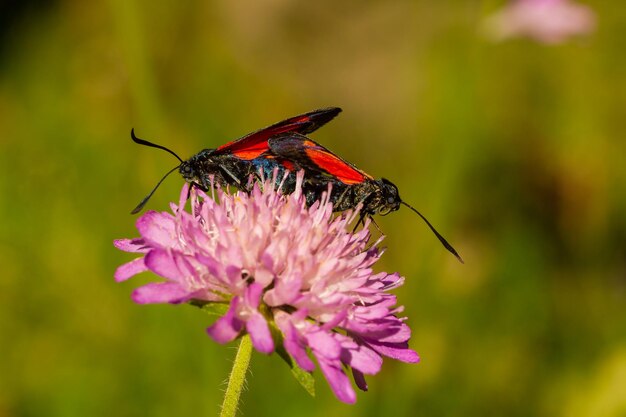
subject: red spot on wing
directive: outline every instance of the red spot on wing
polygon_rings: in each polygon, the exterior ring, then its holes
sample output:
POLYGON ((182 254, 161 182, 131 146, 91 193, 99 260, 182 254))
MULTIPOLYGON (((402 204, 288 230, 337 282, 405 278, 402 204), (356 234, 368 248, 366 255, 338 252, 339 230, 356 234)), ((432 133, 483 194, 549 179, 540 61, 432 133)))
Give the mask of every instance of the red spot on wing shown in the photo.
POLYGON ((251 160, 256 158, 270 148, 261 144, 259 146, 255 146, 250 148, 238 150, 231 150, 230 152, 234 155, 241 159, 246 160, 251 160))
POLYGON ((280 158, 278 158, 274 155, 268 154, 264 156, 267 159, 275 160, 285 168, 291 171, 295 171, 296 170, 295 166, 293 162, 286 159, 280 158))
POLYGON ((285 168, 291 171, 295 171, 295 165, 290 161, 286 160, 282 160, 281 163, 285 168))
POLYGON ((329 151, 318 146, 314 142, 306 141, 305 144, 309 146, 314 145, 316 147, 310 147, 305 149, 307 157, 321 169, 334 177, 338 180, 349 185, 361 183, 368 179, 371 179, 372 177, 343 160, 329 151))

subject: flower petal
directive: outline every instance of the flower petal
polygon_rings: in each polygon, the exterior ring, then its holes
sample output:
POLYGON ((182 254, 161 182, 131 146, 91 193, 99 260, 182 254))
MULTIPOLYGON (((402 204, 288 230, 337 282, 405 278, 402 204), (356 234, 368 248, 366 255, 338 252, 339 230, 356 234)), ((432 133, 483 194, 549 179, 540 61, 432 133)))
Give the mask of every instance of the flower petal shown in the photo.
POLYGON ((226 314, 218 320, 206 330, 209 336, 219 343, 226 343, 235 339, 244 327, 244 322, 236 317, 235 313, 239 303, 239 298, 235 297, 231 302, 230 307, 226 314))
POLYGON ((141 252, 145 253, 150 249, 146 245, 143 238, 136 238, 134 239, 118 239, 114 240, 114 246, 119 249, 123 251, 130 252, 141 252))
POLYGON ((148 270, 148 269, 144 262, 144 258, 142 257, 133 260, 118 267, 114 275, 115 281, 120 282, 124 281, 139 273, 143 272, 148 270))
POLYGON ((275 320, 277 325, 284 335, 284 346, 287 351, 301 368, 307 371, 311 372, 316 368, 313 362, 309 357, 305 348, 305 341, 303 337, 300 337, 290 319, 299 313, 296 312, 293 316, 281 311, 277 311, 275 314, 275 320))
POLYGON ((251 315, 246 322, 246 329, 250 335, 254 347, 260 352, 268 354, 274 351, 274 343, 267 323, 263 316, 259 313, 251 315))
POLYGON ((145 257, 145 264, 149 269, 158 275, 171 280, 179 282, 183 280, 184 277, 181 273, 172 254, 164 250, 156 249, 149 252, 145 257))
POLYGON ((285 304, 293 304, 296 299, 300 296, 300 292, 302 285, 302 280, 298 273, 295 273, 274 282, 274 288, 266 292, 264 296, 264 301, 271 306, 277 306, 285 304))
POLYGON ((249 307, 255 310, 259 307, 260 303, 260 299, 263 291, 263 286, 255 282, 248 286, 245 292, 244 299, 245 304, 249 307))
POLYGON ((172 282, 163 282, 161 283, 150 283, 136 289, 134 291, 131 296, 134 302, 140 304, 167 303, 176 304, 188 301, 194 295, 176 283, 172 282))
POLYGON ((187 200, 189 195, 189 187, 190 187, 189 183, 185 182, 183 185, 179 198, 179 204, 177 208, 179 211, 183 211, 187 200))
POLYGON ((136 226, 141 235, 150 246, 158 248, 178 247, 178 240, 176 239, 175 226, 175 218, 171 215, 167 213, 159 213, 155 211, 148 211, 137 220, 136 226))
POLYGON ((382 355, 404 362, 409 363, 418 363, 420 359, 419 355, 414 351, 408 348, 408 343, 389 344, 383 343, 378 343, 368 340, 367 343, 373 349, 382 355))
POLYGON ((373 375, 379 372, 382 366, 383 360, 381 356, 374 350, 364 345, 359 345, 353 343, 354 346, 347 348, 342 351, 341 361, 354 369, 366 374, 373 375))
POLYGON ((343 371, 340 365, 334 365, 324 360, 319 360, 319 364, 321 369, 333 392, 337 398, 343 402, 351 404, 356 403, 356 395, 352 387, 349 379, 343 371))
POLYGON ((332 359, 339 358, 341 351, 341 346, 330 334, 324 331, 314 331, 307 333, 306 338, 309 345, 315 352, 316 356, 322 355, 326 358, 332 359))

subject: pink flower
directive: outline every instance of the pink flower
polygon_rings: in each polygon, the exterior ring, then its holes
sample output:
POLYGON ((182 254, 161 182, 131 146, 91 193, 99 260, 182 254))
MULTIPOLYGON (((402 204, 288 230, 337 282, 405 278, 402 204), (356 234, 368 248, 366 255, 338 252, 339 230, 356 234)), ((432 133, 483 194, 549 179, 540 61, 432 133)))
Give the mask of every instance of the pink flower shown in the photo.
POLYGON ((141 253, 140 257, 119 267, 115 274, 116 281, 123 281, 138 273, 149 270, 164 278, 163 282, 150 283, 136 289, 131 296, 136 303, 228 303, 228 311, 207 329, 207 334, 219 343, 229 342, 248 332, 256 350, 265 353, 274 352, 278 341, 272 337, 271 327, 281 330, 283 347, 302 369, 314 371, 314 357, 335 394, 341 401, 352 403, 356 401, 355 391, 344 369, 350 368, 358 387, 366 391, 365 374, 374 375, 380 370, 384 356, 412 363, 420 361, 418 355, 408 347, 410 329, 398 315, 402 312, 390 290, 402 285, 404 279, 397 274, 373 273, 372 267, 382 254, 377 245, 367 246, 370 236, 367 226, 354 233, 347 230, 359 212, 346 212, 337 217, 332 215, 332 207, 327 194, 309 208, 301 191, 302 177, 299 173, 295 193, 286 196, 274 190, 273 181, 257 182, 250 193, 238 192, 232 194, 216 189, 216 200, 195 188, 191 190, 191 213, 184 210, 189 185, 182 188, 179 205, 171 204, 173 214, 149 211, 136 221, 141 238, 116 240, 114 245, 124 251, 141 253))
POLYGON ((497 41, 515 37, 528 37, 542 43, 551 44, 561 43, 573 36, 587 34, 595 28, 595 17, 591 9, 585 6, 573 3, 568 0, 515 0, 486 19, 485 28, 488 35, 497 41))

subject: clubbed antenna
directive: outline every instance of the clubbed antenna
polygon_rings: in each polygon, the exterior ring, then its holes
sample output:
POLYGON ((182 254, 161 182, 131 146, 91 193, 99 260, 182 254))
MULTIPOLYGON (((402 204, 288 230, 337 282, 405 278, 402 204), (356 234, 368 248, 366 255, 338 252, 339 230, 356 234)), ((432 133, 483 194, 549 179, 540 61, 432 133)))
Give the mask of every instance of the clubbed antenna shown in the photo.
POLYGON ((446 249, 451 253, 463 264, 465 264, 463 260, 457 252, 447 241, 431 224, 420 212, 408 204, 403 201, 400 202, 409 208, 421 217, 435 235, 446 249))
MULTIPOLYGON (((141 145, 152 147, 164 150, 168 152, 177 158, 182 164, 183 160, 173 151, 165 147, 145 140, 140 138, 136 137, 134 133, 134 129, 131 129, 131 137, 134 142, 141 145)), ((180 164, 172 169, 166 174, 163 177, 152 190, 131 212, 131 214, 135 214, 142 210, 142 209, 157 189, 165 179, 168 176, 174 171, 180 167, 180 164)))
POLYGON ((172 169, 166 174, 163 177, 152 190, 131 212, 131 214, 135 214, 142 210, 142 209, 154 193, 156 190, 165 179, 168 176, 177 169, 180 167, 178 166, 177 166, 172 169))
POLYGON ((134 133, 134 129, 135 128, 131 129, 131 137, 134 142, 141 145, 152 147, 164 150, 168 152, 174 156, 182 163, 183 161, 176 153, 169 149, 161 145, 155 144, 153 143, 140 138, 137 138, 134 133))

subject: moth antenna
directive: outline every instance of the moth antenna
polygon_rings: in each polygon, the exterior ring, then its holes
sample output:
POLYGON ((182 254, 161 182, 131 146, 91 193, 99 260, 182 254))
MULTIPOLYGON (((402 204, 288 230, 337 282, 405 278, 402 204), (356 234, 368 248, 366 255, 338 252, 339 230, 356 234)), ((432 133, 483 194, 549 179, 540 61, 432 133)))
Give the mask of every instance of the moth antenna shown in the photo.
POLYGON ((154 193, 156 190, 165 179, 168 176, 173 172, 181 166, 179 165, 170 170, 169 172, 164 175, 162 179, 161 179, 147 196, 131 211, 131 214, 135 214, 142 210, 142 209, 154 193))
POLYGON ((164 150, 168 152, 174 156, 182 163, 183 161, 176 153, 169 149, 161 145, 156 144, 137 137, 135 136, 134 132, 134 128, 132 128, 131 131, 131 137, 134 142, 138 144, 150 147, 152 147, 164 150))
POLYGON ((401 205, 402 204, 406 206, 420 216, 439 240, 446 249, 451 253, 464 265, 464 262, 460 255, 457 252, 447 241, 431 224, 421 213, 410 205, 403 201, 401 201, 401 205))

